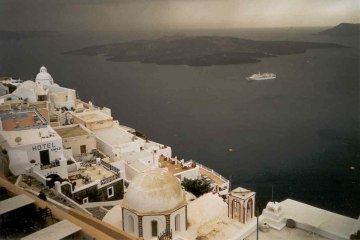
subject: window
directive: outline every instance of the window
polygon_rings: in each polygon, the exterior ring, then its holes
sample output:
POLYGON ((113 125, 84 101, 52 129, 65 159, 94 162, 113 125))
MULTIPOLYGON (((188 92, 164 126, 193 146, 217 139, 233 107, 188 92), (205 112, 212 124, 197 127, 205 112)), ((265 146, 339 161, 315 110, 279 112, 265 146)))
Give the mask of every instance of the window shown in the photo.
POLYGON ((114 190, 113 186, 108 188, 107 189, 108 198, 110 198, 114 196, 114 190))
POLYGON ((80 153, 82 154, 86 154, 86 145, 81 145, 80 148, 80 153))
POLYGON ((180 222, 180 214, 177 214, 175 217, 175 231, 181 231, 180 222))
POLYGON ((83 204, 88 203, 88 197, 84 198, 83 199, 83 204))
POLYGON ((129 231, 133 233, 135 232, 134 227, 134 220, 133 216, 130 215, 128 218, 129 220, 129 231))
POLYGON ((158 222, 156 220, 152 220, 151 223, 152 237, 157 237, 158 235, 158 222))

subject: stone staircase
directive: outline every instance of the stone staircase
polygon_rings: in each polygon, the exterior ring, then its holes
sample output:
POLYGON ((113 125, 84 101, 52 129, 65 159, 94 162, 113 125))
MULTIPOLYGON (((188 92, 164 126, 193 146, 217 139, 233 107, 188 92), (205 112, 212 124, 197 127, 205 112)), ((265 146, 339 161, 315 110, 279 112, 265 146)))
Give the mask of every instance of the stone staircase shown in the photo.
POLYGON ((86 208, 86 210, 87 210, 95 217, 100 220, 102 220, 107 213, 109 211, 106 208, 102 207, 93 207, 91 208, 86 208))

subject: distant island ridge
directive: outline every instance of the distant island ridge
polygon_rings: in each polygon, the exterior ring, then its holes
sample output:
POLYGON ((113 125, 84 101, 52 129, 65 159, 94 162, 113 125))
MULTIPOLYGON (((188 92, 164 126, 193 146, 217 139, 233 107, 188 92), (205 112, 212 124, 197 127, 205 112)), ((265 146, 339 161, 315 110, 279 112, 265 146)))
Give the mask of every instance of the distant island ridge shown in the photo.
POLYGON ((342 23, 332 28, 317 33, 317 35, 321 35, 338 36, 359 36, 360 34, 360 24, 358 23, 342 23))
POLYGON ((299 54, 303 53, 312 48, 343 48, 346 46, 330 43, 306 42, 278 41, 259 41, 230 37, 208 36, 178 36, 174 37, 164 37, 153 40, 138 40, 126 42, 92 46, 66 52, 63 54, 92 56, 101 55, 105 55, 108 61, 121 62, 131 62, 150 63, 162 65, 177 65, 202 66, 255 63, 260 62, 260 58, 275 57, 279 55, 299 54))

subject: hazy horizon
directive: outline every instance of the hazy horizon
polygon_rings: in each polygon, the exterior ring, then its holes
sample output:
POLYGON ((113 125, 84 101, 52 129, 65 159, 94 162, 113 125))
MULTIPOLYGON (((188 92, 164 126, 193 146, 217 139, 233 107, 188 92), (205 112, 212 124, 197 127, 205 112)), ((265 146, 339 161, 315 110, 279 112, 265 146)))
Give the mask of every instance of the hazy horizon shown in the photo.
POLYGON ((179 0, 170 1, 160 0, 149 1, 141 0, 137 1, 123 0, 34 0, 30 1, 22 0, 0 0, 0 29, 17 31, 36 30, 75 31, 147 31, 167 29, 171 30, 184 29, 227 29, 250 28, 280 28, 303 27, 323 27, 334 26, 344 22, 353 23, 359 23, 359 1, 355 0, 344 1, 340 0, 276 0, 272 1, 262 0, 179 0))

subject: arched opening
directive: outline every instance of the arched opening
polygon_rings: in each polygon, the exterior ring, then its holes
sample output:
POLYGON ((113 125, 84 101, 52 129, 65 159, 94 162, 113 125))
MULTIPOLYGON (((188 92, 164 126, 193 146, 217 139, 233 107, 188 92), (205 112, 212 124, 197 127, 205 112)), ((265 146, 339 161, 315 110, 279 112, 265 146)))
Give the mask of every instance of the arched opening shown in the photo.
POLYGON ((240 211, 241 213, 241 206, 240 202, 236 199, 233 199, 232 204, 232 218, 240 218, 241 214, 240 211))
POLYGON ((135 231, 134 226, 135 222, 133 216, 130 215, 128 218, 129 226, 129 232, 134 233, 135 231))
POLYGON ((247 213, 246 220, 248 220, 253 217, 253 200, 251 199, 249 199, 247 203, 247 211, 246 209, 247 213))
POLYGON ((158 222, 156 220, 152 220, 151 223, 152 238, 153 237, 157 237, 158 235, 158 222))
POLYGON ((54 183, 57 181, 61 182, 64 180, 57 174, 51 174, 47 176, 46 177, 46 178, 50 178, 50 180, 46 182, 46 184, 49 188, 53 188, 54 187, 54 183))
POLYGON ((180 219, 180 214, 177 214, 175 217, 175 231, 181 231, 181 226, 180 221, 181 217, 180 219))

